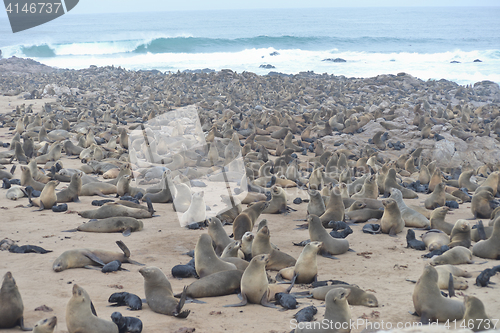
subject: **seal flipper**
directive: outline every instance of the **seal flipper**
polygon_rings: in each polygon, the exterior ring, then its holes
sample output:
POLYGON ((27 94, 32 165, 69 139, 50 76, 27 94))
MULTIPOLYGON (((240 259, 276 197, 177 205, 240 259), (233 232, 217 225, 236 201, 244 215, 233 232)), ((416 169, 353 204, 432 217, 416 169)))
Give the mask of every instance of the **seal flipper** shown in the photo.
POLYGON ((96 263, 101 265, 104 266, 105 264, 102 260, 97 257, 94 253, 90 252, 85 252, 84 255, 85 256, 96 263))
POLYGON ((152 202, 150 198, 151 197, 146 197, 146 201, 148 208, 149 213, 150 211, 151 216, 154 216, 155 211, 156 212, 153 207, 152 202))
POLYGON ((274 304, 270 303, 268 299, 268 292, 265 292, 262 297, 261 302, 260 302, 262 306, 273 308, 277 308, 274 304))
POLYGON ((338 260, 338 258, 334 256, 327 252, 323 252, 322 250, 321 254, 322 256, 327 258, 332 259, 338 260))
POLYGON ((78 194, 73 198, 73 202, 78 202, 76 203, 80 202, 80 200, 78 194))
MULTIPOLYGON (((245 294, 241 293, 241 299, 242 299, 241 303, 235 304, 225 305, 222 307, 236 307, 245 306, 248 302, 247 298, 245 294)), ((267 297, 267 292, 265 292, 263 297, 267 297)))
POLYGON ((294 286, 296 281, 296 280, 298 277, 298 273, 294 273, 294 275, 291 281, 291 285, 286 289, 286 293, 288 293, 288 295, 294 286))
POLYGON ((116 241, 116 243, 123 252, 125 257, 128 258, 130 257, 130 251, 127 246, 122 242, 124 241, 118 240, 120 241, 116 241))
POLYGON ((452 273, 449 273, 449 279, 448 290, 449 296, 450 298, 456 296, 455 293, 454 285, 453 281, 453 277, 452 273))
POLYGON ((11 175, 13 175, 17 167, 17 166, 15 163, 10 170, 11 175))
POLYGON ((421 316, 421 318, 420 322, 425 325, 426 325, 430 324, 431 320, 431 318, 426 312, 422 312, 420 318, 421 316))
POLYGON ((24 319, 22 316, 18 321, 18 325, 19 325, 22 331, 31 331, 34 329, 32 328, 28 328, 24 326, 24 319))
POLYGON ((190 310, 186 310, 181 312, 183 306, 184 306, 186 300, 186 296, 187 289, 186 285, 184 288, 180 299, 173 314, 175 317, 180 318, 187 318, 190 313, 190 310))
POLYGON ((395 227, 393 225, 389 231, 389 236, 394 237, 396 237, 395 227))
POLYGON ((477 226, 478 235, 480 240, 486 240, 487 238, 482 220, 479 220, 477 226))
POLYGON ((97 314, 94 306, 91 300, 90 304, 91 308, 91 311, 97 318, 97 314))
POLYGON ((36 211, 41 211, 45 209, 43 202, 40 200, 40 204, 39 209, 35 210, 36 211))
POLYGON ((127 237, 131 235, 131 228, 129 227, 123 231, 122 234, 124 237, 127 237))

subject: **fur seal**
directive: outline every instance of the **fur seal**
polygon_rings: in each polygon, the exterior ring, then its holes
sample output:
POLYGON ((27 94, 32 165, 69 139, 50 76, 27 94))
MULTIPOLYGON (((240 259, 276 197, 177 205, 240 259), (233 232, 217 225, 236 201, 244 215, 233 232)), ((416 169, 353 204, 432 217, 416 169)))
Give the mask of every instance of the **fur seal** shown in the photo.
POLYGON ((55 189, 59 184, 59 181, 55 180, 56 181, 49 181, 42 190, 39 198, 30 199, 30 203, 40 208, 38 210, 51 209, 57 202, 57 197, 55 189))
POLYGON ((311 214, 312 215, 308 215, 307 220, 309 225, 308 229, 311 241, 317 241, 322 243, 320 254, 327 256, 342 254, 349 250, 349 244, 348 240, 344 239, 337 239, 332 237, 326 230, 321 222, 319 217, 311 214))
POLYGON ((309 198, 309 202, 307 206, 307 214, 313 214, 319 216, 321 216, 325 211, 326 210, 323 198, 322 197, 320 192, 314 189, 308 189, 309 198))
POLYGON ((475 332, 484 331, 491 329, 495 326, 490 318, 486 314, 484 305, 481 300, 474 296, 465 296, 464 299, 465 312, 464 317, 464 324, 470 329, 475 332))
POLYGON ((33 328, 33 333, 53 333, 55 326, 57 323, 57 318, 58 317, 54 316, 53 317, 44 319, 41 320, 36 323, 33 328))
POLYGON ((205 221, 206 217, 206 206, 204 196, 204 191, 199 191, 201 192, 196 192, 192 194, 191 204, 186 212, 184 212, 180 219, 181 226, 185 227, 192 223, 196 223, 205 221))
POLYGON ((468 248, 471 246, 471 229, 468 221, 459 218, 456 222, 450 234, 450 243, 447 245, 451 248, 458 246, 462 246, 468 248))
POLYGON ((352 195, 351 198, 357 199, 358 198, 366 198, 377 199, 379 194, 379 191, 375 175, 371 175, 365 179, 364 183, 360 191, 352 195))
POLYGON ((251 232, 246 232, 243 236, 241 242, 241 250, 244 255, 244 259, 248 261, 250 261, 252 257, 252 246, 255 235, 251 232))
POLYGON ((471 182, 470 177, 476 172, 472 169, 467 171, 463 171, 460 175, 458 181, 459 188, 466 188, 468 191, 473 192, 480 186, 476 184, 471 182))
POLYGON ((343 221, 345 217, 345 207, 341 195, 338 193, 336 188, 332 188, 330 191, 330 198, 327 205, 326 204, 326 209, 324 213, 319 217, 324 227, 326 227, 330 221, 343 221))
POLYGON ((91 312, 91 301, 88 293, 83 288, 74 283, 72 291, 72 296, 66 307, 66 323, 69 333, 89 332, 102 333, 118 333, 119 331, 115 323, 99 318, 91 312))
POLYGON ((430 221, 423 215, 407 206, 404 201, 401 193, 402 192, 395 188, 390 189, 390 198, 394 199, 396 202, 400 211, 402 219, 403 219, 406 227, 410 227, 430 229, 430 221))
POLYGON ((117 192, 117 188, 115 185, 101 182, 92 182, 82 185, 82 186, 80 194, 82 196, 93 196, 95 195, 104 196, 108 194, 116 194, 117 192))
POLYGON ((482 240, 475 244, 474 245, 472 250, 474 255, 483 258, 500 260, 500 218, 496 218, 493 225, 493 231, 490 237, 486 240, 482 240))
POLYGON ((212 239, 215 246, 215 251, 217 255, 221 255, 226 247, 232 242, 225 231, 221 222, 217 217, 212 217, 208 219, 208 233, 212 239))
POLYGON ((390 189, 392 188, 396 188, 400 190, 402 194, 404 199, 411 199, 418 198, 418 194, 417 193, 398 184, 396 180, 396 171, 394 168, 390 168, 392 169, 389 169, 386 176, 385 177, 383 188, 384 189, 384 193, 386 194, 390 193, 390 189))
POLYGON ((468 288, 468 284, 466 280, 460 277, 465 277, 470 278, 472 275, 458 267, 453 265, 440 265, 435 267, 438 273, 438 285, 440 289, 449 290, 449 285, 450 279, 449 275, 452 274, 453 282, 453 289, 464 290, 468 288))
POLYGON ((105 204, 97 209, 81 211, 77 214, 85 218, 94 219, 102 219, 112 217, 122 216, 133 217, 138 219, 145 218, 152 218, 154 211, 138 208, 131 208, 114 202, 110 202, 105 204))
POLYGON ((143 324, 141 320, 139 318, 133 317, 123 317, 123 315, 119 312, 113 312, 111 316, 112 321, 116 324, 119 329, 119 333, 141 333, 143 328, 143 324))
POLYGON ((143 194, 143 196, 146 192, 146 191, 140 188, 130 186, 130 181, 132 180, 132 176, 130 175, 122 175, 118 180, 116 185, 117 191, 117 195, 120 196, 128 195, 132 196, 136 196, 139 192, 143 194))
POLYGON ((422 240, 425 244, 429 251, 431 251, 439 249, 444 245, 448 245, 450 243, 450 239, 448 235, 447 235, 442 231, 438 229, 431 229, 422 235, 422 240))
POLYGON ((71 176, 71 180, 69 186, 65 189, 61 191, 56 193, 57 201, 59 203, 70 202, 75 201, 73 202, 78 202, 79 200, 79 195, 81 191, 82 185, 82 173, 75 173, 71 176))
POLYGON ((237 269, 235 265, 227 262, 219 258, 216 254, 212 245, 212 238, 207 234, 202 234, 199 239, 196 245, 194 259, 195 257, 195 266, 197 274, 202 278, 217 272, 237 269))
POLYGON ((67 269, 74 268, 82 268, 87 266, 98 265, 103 266, 111 261, 118 260, 123 263, 129 263, 139 265, 143 265, 130 259, 130 251, 122 241, 117 241, 116 243, 124 253, 122 253, 96 249, 78 249, 68 250, 62 253, 54 262, 52 267, 55 272, 60 272, 67 269))
POLYGON ((351 293, 351 289, 341 288, 335 288, 326 293, 325 300, 326 309, 325 311, 324 320, 320 322, 306 322, 298 323, 295 328, 295 333, 325 333, 329 332, 348 333, 350 332, 351 314, 347 299, 351 293), (327 327, 325 328, 325 322, 327 323, 327 327))
POLYGON ((296 264, 296 260, 291 256, 277 249, 273 248, 270 239, 270 234, 269 229, 267 225, 263 225, 261 229, 259 229, 252 243, 252 257, 262 254, 268 254, 268 260, 266 265, 266 269, 271 270, 280 270, 286 267, 293 266, 296 264))
POLYGON ((286 194, 283 188, 274 184, 271 188, 271 192, 272 198, 268 203, 268 207, 263 210, 261 214, 279 214, 287 212, 287 201, 286 194))
POLYGON ((31 171, 28 166, 21 166, 21 176, 20 181, 21 179, 21 185, 26 187, 29 186, 33 187, 33 189, 38 191, 42 191, 45 185, 46 184, 44 184, 33 179, 31 172, 31 171))
POLYGON ((454 265, 465 264, 469 264, 473 263, 472 258, 472 254, 470 250, 462 246, 455 246, 455 247, 438 256, 431 259, 430 264, 431 266, 449 264, 454 265))
POLYGON ((450 235, 454 225, 445 221, 445 217, 449 210, 449 208, 445 206, 443 207, 439 207, 435 209, 431 212, 430 219, 429 218, 431 225, 429 226, 433 229, 437 229, 441 230, 447 234, 448 235, 450 235))
POLYGON ((374 218, 376 219, 380 219, 383 215, 384 211, 380 209, 376 209, 364 208, 363 209, 359 209, 354 211, 346 212, 345 215, 345 219, 350 222, 353 223, 365 222, 369 220, 374 218))
POLYGON ((247 303, 260 304, 267 307, 276 307, 268 302, 268 280, 265 267, 268 261, 268 254, 263 254, 252 258, 252 259, 249 265, 245 270, 242 276, 240 286, 242 301, 241 303, 230 305, 226 305, 223 307, 245 306, 247 303))
POLYGON ((382 233, 385 233, 394 236, 398 233, 402 232, 405 226, 405 224, 401 216, 398 206, 397 202, 393 199, 387 199, 382 201, 384 207, 384 211, 380 223, 382 233))
POLYGON ((317 264, 317 254, 321 247, 323 243, 314 241, 306 245, 299 256, 296 262, 295 266, 286 268, 279 271, 278 275, 284 278, 292 281, 295 276, 295 283, 303 284, 307 284, 317 280, 317 275, 318 271, 317 264))
POLYGON ((413 294, 413 302, 416 314, 421 317, 421 322, 425 324, 436 321, 443 322, 463 319, 465 307, 461 302, 442 296, 438 284, 438 273, 434 267, 426 265, 422 274, 416 283, 413 294))
MULTIPOLYGON (((195 298, 212 297, 223 296, 232 294, 239 290, 243 271, 239 270, 231 270, 225 271, 217 272, 199 279, 189 285, 186 290, 187 297, 195 298)), ((182 295, 178 294, 174 297, 179 297, 182 295)))
POLYGON ((430 196, 424 201, 424 205, 426 209, 433 210, 439 207, 445 206, 446 200, 446 194, 445 190, 446 184, 442 182, 438 184, 437 184, 434 190, 430 196))
POLYGON ((491 188, 484 187, 480 187, 476 191, 472 197, 471 204, 471 211, 474 217, 474 219, 479 218, 490 218, 493 211, 496 207, 496 205, 493 200, 494 200, 494 194, 489 190, 487 190, 491 188))
POLYGON ((7 199, 14 200, 16 200, 23 197, 27 194, 23 187, 17 185, 13 185, 7 190, 6 195, 7 199))
POLYGON ((351 290, 351 292, 347 299, 349 305, 361 305, 369 307, 378 307, 378 301, 375 295, 367 292, 360 288, 354 285, 336 284, 332 285, 324 286, 314 288, 309 292, 314 299, 325 300, 326 294, 332 289, 341 287, 347 289, 351 290))
POLYGON ((77 231, 91 232, 102 233, 106 233, 121 232, 125 236, 129 236, 131 232, 138 231, 142 230, 144 225, 142 221, 132 217, 110 217, 108 218, 91 220, 77 227, 77 231))
POLYGON ((7 272, 4 276, 0 292, 0 328, 12 328, 18 326, 24 331, 29 331, 32 329, 24 327, 24 320, 23 315, 24 307, 22 299, 16 283, 11 272, 7 272))
POLYGON ((263 210, 267 208, 269 204, 268 202, 259 202, 251 206, 246 209, 237 216, 233 222, 233 230, 234 240, 241 240, 245 232, 252 231, 255 221, 259 217, 263 210))
POLYGON ((186 294, 186 288, 184 288, 183 294, 178 302, 174 296, 171 285, 164 273, 157 267, 150 266, 141 268, 139 272, 144 278, 144 286, 147 303, 151 310, 154 312, 181 318, 186 318, 189 314, 191 310, 185 310, 181 312, 183 306, 184 306, 186 294))

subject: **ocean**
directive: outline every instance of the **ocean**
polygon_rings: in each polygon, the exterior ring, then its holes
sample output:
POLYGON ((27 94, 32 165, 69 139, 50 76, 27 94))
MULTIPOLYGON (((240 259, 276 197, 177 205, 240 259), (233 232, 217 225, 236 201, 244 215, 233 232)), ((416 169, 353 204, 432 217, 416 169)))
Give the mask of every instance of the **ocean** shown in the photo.
POLYGON ((61 68, 80 69, 93 65, 102 66, 113 65, 132 70, 151 69, 174 72, 207 68, 217 70, 228 68, 238 72, 248 71, 263 75, 271 71, 289 74, 308 71, 353 77, 370 77, 382 74, 394 74, 405 72, 424 80, 433 79, 447 79, 464 85, 484 80, 500 83, 500 7, 394 7, 390 8, 347 8, 196 11, 83 15, 69 13, 48 23, 13 35, 6 17, 0 19, 0 49, 5 57, 13 56, 33 59, 45 64, 61 68), (339 58, 346 62, 333 62, 339 58))

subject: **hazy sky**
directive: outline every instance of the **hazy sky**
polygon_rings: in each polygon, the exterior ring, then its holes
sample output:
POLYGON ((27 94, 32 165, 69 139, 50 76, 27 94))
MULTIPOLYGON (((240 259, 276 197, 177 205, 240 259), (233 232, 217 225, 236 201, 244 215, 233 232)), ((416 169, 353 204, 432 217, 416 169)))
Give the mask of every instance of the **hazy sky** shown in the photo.
MULTIPOLYGON (((78 4, 71 12, 75 14, 121 12, 141 12, 162 11, 185 10, 209 10, 232 9, 299 8, 348 7, 386 7, 417 6, 500 6, 500 0, 391 0, 292 0, 254 0, 250 1, 246 0, 194 0, 173 1, 161 0, 80 0, 78 4)), ((0 10, 0 17, 6 17, 5 11, 0 10)))

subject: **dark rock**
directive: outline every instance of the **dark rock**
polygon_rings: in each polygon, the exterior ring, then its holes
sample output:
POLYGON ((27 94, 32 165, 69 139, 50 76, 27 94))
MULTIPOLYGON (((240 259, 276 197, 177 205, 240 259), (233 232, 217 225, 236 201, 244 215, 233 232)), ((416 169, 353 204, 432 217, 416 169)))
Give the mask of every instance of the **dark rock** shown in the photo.
POLYGON ((275 67, 275 66, 268 64, 264 65, 260 65, 259 68, 270 69, 274 69, 275 67))

